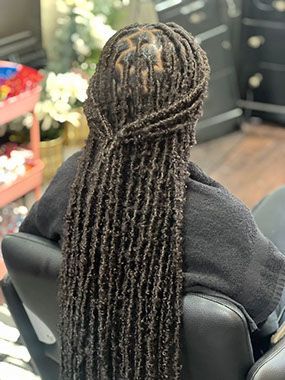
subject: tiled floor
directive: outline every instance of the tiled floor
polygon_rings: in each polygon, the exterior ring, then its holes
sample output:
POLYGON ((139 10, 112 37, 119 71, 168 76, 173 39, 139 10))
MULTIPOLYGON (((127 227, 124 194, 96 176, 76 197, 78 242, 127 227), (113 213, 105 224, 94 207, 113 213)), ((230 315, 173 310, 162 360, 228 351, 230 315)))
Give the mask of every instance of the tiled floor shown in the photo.
POLYGON ((40 380, 39 376, 36 376, 30 364, 30 356, 26 348, 19 342, 19 332, 15 327, 8 310, 6 306, 2 305, 0 308, 0 380, 40 380))

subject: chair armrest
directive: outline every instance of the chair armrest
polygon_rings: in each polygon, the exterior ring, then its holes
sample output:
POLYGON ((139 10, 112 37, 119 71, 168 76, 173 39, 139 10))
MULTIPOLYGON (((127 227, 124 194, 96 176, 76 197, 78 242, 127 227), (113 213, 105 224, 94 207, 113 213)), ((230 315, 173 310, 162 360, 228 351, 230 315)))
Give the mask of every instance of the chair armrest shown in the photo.
POLYGON ((58 278, 62 257, 60 249, 58 245, 44 238, 24 233, 16 233, 18 234, 8 235, 3 239, 2 246, 3 257, 12 283, 17 293, 24 305, 46 324, 56 338, 58 336, 58 318, 59 312, 57 302, 57 290, 58 278))
POLYGON ((209 380, 245 380, 247 374, 254 362, 249 332, 247 322, 243 313, 236 305, 222 297, 196 293, 189 293, 184 296, 183 317, 183 380, 209 380))
POLYGON ((285 376, 285 338, 284 338, 274 346, 262 357, 257 361, 248 373, 247 380, 284 380, 285 376))

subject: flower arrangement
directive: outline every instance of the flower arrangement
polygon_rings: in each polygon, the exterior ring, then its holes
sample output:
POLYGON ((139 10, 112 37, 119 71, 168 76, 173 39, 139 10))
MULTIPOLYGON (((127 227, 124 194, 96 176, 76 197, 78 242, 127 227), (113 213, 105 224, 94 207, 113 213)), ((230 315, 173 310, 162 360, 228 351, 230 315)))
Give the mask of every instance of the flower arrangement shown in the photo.
MULTIPOLYGON (((61 132, 63 123, 67 121, 79 128, 81 114, 74 109, 79 108, 86 98, 86 93, 89 82, 78 73, 71 72, 55 74, 54 72, 50 72, 47 76, 43 92, 43 100, 36 105, 35 111, 39 120, 41 129, 41 141, 49 140, 58 137, 61 132)), ((32 124, 32 115, 28 114, 24 120, 24 125, 29 128, 32 124)))
MULTIPOLYGON (((43 84, 42 96, 41 101, 36 104, 35 111, 40 125, 41 141, 52 140, 57 138, 62 134, 64 122, 68 122, 76 127, 80 127, 81 114, 78 110, 86 98, 86 93, 88 85, 88 81, 81 74, 73 72, 61 73, 57 74, 53 72, 47 74, 46 79, 43 84)), ((29 128, 31 128, 33 120, 32 114, 28 113, 21 121, 17 119, 9 124, 9 130, 12 135, 10 139, 14 142, 23 143, 27 143, 29 136, 29 128), (26 126, 23 130, 22 125, 26 126)))
POLYGON ((14 144, 5 144, 1 146, 0 153, 0 186, 4 184, 8 184, 14 182, 19 176, 23 176, 28 168, 30 164, 33 160, 33 155, 32 151, 21 148, 14 144))
MULTIPOLYGON (((87 79, 94 70, 101 50, 106 42, 115 32, 114 25, 119 16, 121 10, 128 4, 129 0, 56 0, 56 6, 58 14, 56 35, 54 48, 55 52, 54 60, 50 61, 47 68, 48 72, 42 93, 42 99, 35 108, 41 127, 41 141, 50 140, 58 137, 62 133, 63 123, 68 122, 76 127, 80 126, 82 116, 78 109, 85 99, 88 84, 87 79)), ((23 124, 29 128, 32 122, 32 115, 27 115, 23 124)))
MULTIPOLYGON (((56 53, 54 59, 49 61, 45 80, 43 86, 41 100, 36 106, 35 111, 40 122, 41 142, 55 139, 61 135, 63 130, 63 124, 67 122, 76 127, 80 127, 82 115, 79 109, 86 97, 86 92, 88 84, 87 79, 94 70, 101 50, 105 43, 115 32, 115 20, 118 20, 118 15, 125 5, 128 5, 129 0, 55 0, 58 13, 56 36, 54 49, 56 53)), ((19 142, 26 142, 29 135, 28 130, 32 125, 32 114, 27 114, 23 121, 25 128, 23 130, 20 122, 11 123, 9 128, 12 133, 12 141, 19 142)))
POLYGON ((114 24, 120 12, 129 1, 111 0, 56 0, 56 5, 59 16, 57 20, 58 27, 56 33, 55 47, 56 55, 54 62, 51 62, 52 69, 58 72, 70 70, 71 67, 76 67, 81 66, 82 69, 89 73, 94 70, 94 62, 96 63, 102 48, 108 39, 115 33, 114 24))

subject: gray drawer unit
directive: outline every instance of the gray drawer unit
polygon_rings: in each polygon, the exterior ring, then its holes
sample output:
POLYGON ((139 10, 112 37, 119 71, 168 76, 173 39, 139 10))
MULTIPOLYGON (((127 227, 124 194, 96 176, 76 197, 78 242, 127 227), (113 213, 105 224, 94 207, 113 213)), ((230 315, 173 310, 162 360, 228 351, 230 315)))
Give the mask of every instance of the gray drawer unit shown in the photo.
POLYGON ((38 69, 42 68, 46 66, 47 60, 46 54, 41 45, 29 30, 24 32, 12 35, 6 38, 0 38, 0 59, 3 60, 12 61, 24 64, 38 69))
POLYGON ((279 65, 285 65, 285 56, 284 52, 285 48, 285 43, 284 39, 285 33, 285 21, 281 28, 280 26, 270 27, 265 22, 256 22, 255 20, 245 19, 243 22, 242 42, 243 44, 242 48, 244 60, 251 63, 255 62, 258 63, 263 61, 268 62, 272 62, 279 65))
POLYGON ((258 107, 260 103, 254 103, 255 107, 251 109, 251 113, 250 114, 251 118, 255 118, 270 122, 271 123, 275 123, 279 125, 280 126, 285 125, 285 117, 284 108, 279 110, 274 110, 274 112, 270 112, 271 106, 268 110, 267 107, 262 104, 260 108, 258 107), (258 109, 254 109, 257 108, 259 108, 258 109))
POLYGON ((205 31, 216 27, 222 23, 221 16, 218 5, 220 0, 200 0, 184 1, 167 0, 163 1, 155 1, 155 8, 158 14, 159 20, 162 22, 175 22, 183 27, 194 35, 196 35, 205 31))
POLYGON ((242 119, 243 115, 243 110, 239 107, 235 108, 223 113, 219 113, 219 114, 207 119, 203 119, 198 123, 197 128, 197 139, 198 143, 200 143, 216 138, 220 137, 224 135, 232 132, 238 128, 242 119))
POLYGON ((204 105, 204 114, 197 127, 197 139, 199 143, 210 139, 216 138, 232 131, 237 128, 242 116, 242 112, 241 108, 237 106, 237 100, 239 96, 235 70, 233 68, 228 68, 212 75, 210 80, 208 96, 204 105))
POLYGON ((0 0, 0 60, 9 60, 25 64, 37 68, 43 68, 46 64, 46 55, 42 46, 41 23, 41 13, 40 0, 0 0))
POLYGON ((245 74, 243 80, 245 82, 243 86, 247 88, 247 92, 245 97, 248 101, 253 102, 264 103, 268 104, 267 110, 270 110, 270 105, 272 108, 272 110, 282 110, 274 105, 284 107, 284 115, 285 113, 285 66, 279 66, 271 64, 265 63, 261 63, 255 67, 250 67, 245 70, 245 74))
POLYGON ((159 20, 162 22, 175 22, 183 27, 194 35, 207 53, 211 68, 211 77, 209 87, 209 93, 204 108, 204 116, 198 124, 197 129, 198 141, 200 142, 220 136, 237 128, 242 111, 237 106, 237 101, 239 97, 232 47, 230 28, 239 15, 241 9, 237 6, 241 0, 165 0, 161 1, 157 0, 155 5, 159 20))
POLYGON ((222 71, 229 67, 233 67, 234 64, 233 59, 233 55, 228 26, 223 24, 215 28, 200 34, 196 36, 201 45, 206 52, 208 56, 211 68, 211 72, 215 73, 219 71, 222 71))
POLYGON ((234 70, 230 69, 226 69, 216 74, 212 75, 210 81, 209 86, 208 97, 205 103, 204 108, 204 112, 203 119, 207 119, 219 114, 219 113, 223 113, 235 108, 239 94, 237 90, 236 75, 234 70))
POLYGON ((224 23, 228 25, 231 39, 231 43, 233 48, 233 52, 235 64, 237 66, 239 58, 240 40, 241 20, 242 0, 219 0, 225 5, 220 7, 223 17, 224 23))
POLYGON ((245 0, 244 3, 244 14, 248 17, 253 19, 269 21, 276 23, 276 22, 283 23, 285 22, 285 0, 245 0))
POLYGON ((242 22, 241 45, 241 58, 239 72, 240 89, 242 98, 240 104, 246 111, 246 115, 258 117, 267 120, 285 124, 285 26, 285 0, 275 0, 271 1, 259 0, 245 1, 244 4, 242 22))

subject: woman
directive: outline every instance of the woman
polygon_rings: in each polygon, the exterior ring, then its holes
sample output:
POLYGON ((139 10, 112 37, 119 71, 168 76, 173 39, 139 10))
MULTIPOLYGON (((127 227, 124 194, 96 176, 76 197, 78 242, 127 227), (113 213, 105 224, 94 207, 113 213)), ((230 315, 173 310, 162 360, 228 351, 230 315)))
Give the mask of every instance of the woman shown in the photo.
POLYGON ((132 25, 116 33, 105 45, 95 73, 90 82, 85 110, 91 132, 84 149, 64 163, 39 203, 35 204, 20 230, 59 241, 62 246, 63 259, 60 287, 62 349, 61 380, 81 379, 180 379, 181 370, 180 337, 183 292, 194 290, 217 292, 232 299, 244 308, 253 326, 264 321, 277 305, 285 284, 285 260, 276 247, 261 234, 247 208, 220 185, 208 177, 194 164, 189 161, 190 149, 195 143, 195 127, 201 115, 209 77, 209 67, 205 53, 192 36, 175 24, 156 24, 132 25))

